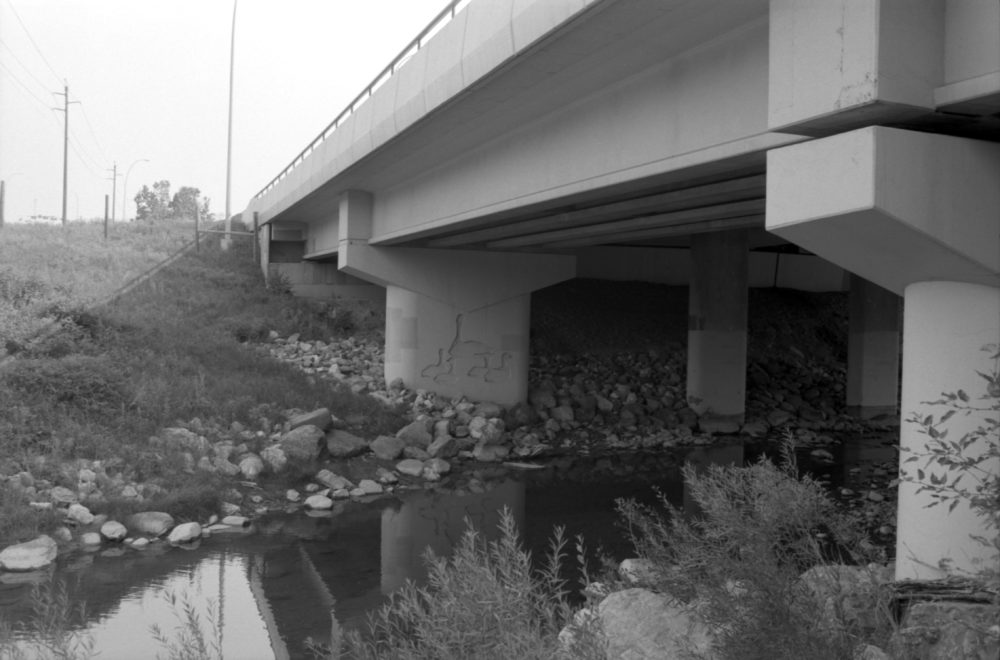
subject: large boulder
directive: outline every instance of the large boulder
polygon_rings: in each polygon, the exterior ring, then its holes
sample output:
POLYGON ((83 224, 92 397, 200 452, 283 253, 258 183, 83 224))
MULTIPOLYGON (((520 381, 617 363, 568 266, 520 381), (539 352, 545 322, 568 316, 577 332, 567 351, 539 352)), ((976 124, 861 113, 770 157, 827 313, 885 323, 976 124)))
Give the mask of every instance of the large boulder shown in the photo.
POLYGON ((703 654, 696 657, 711 657, 711 638, 706 627, 678 603, 667 596, 640 588, 632 588, 610 594, 599 604, 597 613, 608 644, 607 660, 670 660, 695 654, 703 654))
POLYGON ((202 529, 199 523, 195 522, 189 522, 180 524, 173 528, 168 535, 168 542, 172 544, 178 544, 187 543, 199 539, 202 534, 202 529))
POLYGON ((41 535, 33 540, 9 546, 0 551, 0 569, 7 571, 30 571, 45 567, 55 559, 58 553, 58 548, 55 541, 47 535, 41 535))
POLYGON ((66 515, 67 519, 72 521, 81 525, 88 525, 94 521, 94 515, 87 507, 78 503, 75 503, 70 505, 67 509, 66 515))
POLYGON ((428 420, 415 420, 398 431, 396 437, 402 439, 408 446, 416 446, 425 449, 429 446, 433 439, 432 435, 428 427, 428 420))
POLYGON ((315 459, 318 455, 321 441, 325 438, 325 431, 314 425, 308 424, 296 428, 284 434, 279 441, 279 445, 288 459, 299 461, 310 461, 315 459))
POLYGON ((423 461, 416 459, 405 459, 396 464, 396 470, 402 474, 417 477, 422 475, 424 467, 423 461))
POLYGON ((404 439, 391 436, 381 435, 371 442, 370 448, 377 458, 384 460, 395 460, 401 455, 406 444, 404 439))
POLYGON ((349 489, 353 488, 354 484, 350 480, 327 469, 322 469, 315 475, 314 480, 332 490, 349 489))
POLYGON ((174 519, 170 514, 163 512, 148 511, 134 514, 130 516, 126 519, 126 524, 129 529, 135 533, 155 536, 159 536, 165 533, 173 527, 174 523, 174 519))
POLYGON ((460 449, 459 444, 457 439, 450 436, 439 436, 427 448, 428 455, 432 457, 445 458, 451 458, 457 455, 460 449))
POLYGON ((104 522, 100 529, 100 533, 102 537, 114 542, 122 541, 127 537, 127 529, 122 523, 112 520, 104 522))
POLYGON ((332 458, 349 458, 357 456, 369 450, 368 442, 362 438, 344 430, 336 429, 327 434, 326 439, 326 446, 332 458))
POLYGON ((325 431, 332 425, 333 417, 329 409, 324 407, 309 412, 296 415, 289 419, 289 429, 293 430, 299 427, 309 425, 315 426, 325 431))

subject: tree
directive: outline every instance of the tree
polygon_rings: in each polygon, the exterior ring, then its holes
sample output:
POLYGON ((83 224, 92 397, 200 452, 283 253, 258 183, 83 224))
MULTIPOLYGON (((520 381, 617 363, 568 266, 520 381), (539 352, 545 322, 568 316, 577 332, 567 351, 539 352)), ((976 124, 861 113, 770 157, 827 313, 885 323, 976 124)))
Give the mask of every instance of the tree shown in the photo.
POLYGON ((159 196, 147 186, 144 185, 134 198, 136 205, 136 218, 141 221, 152 222, 160 220, 165 216, 167 209, 161 204, 159 196))
POLYGON ((161 180, 153 184, 153 189, 158 201, 158 207, 162 212, 162 217, 167 217, 170 213, 170 204, 171 200, 170 189, 170 182, 167 180, 161 180))
POLYGON ((198 206, 198 197, 201 191, 197 188, 186 186, 182 186, 174 195, 170 205, 171 216, 175 219, 193 219, 198 206))
POLYGON ((205 197, 202 201, 200 212, 200 216, 203 221, 209 222, 214 220, 214 214, 210 210, 210 198, 205 197))

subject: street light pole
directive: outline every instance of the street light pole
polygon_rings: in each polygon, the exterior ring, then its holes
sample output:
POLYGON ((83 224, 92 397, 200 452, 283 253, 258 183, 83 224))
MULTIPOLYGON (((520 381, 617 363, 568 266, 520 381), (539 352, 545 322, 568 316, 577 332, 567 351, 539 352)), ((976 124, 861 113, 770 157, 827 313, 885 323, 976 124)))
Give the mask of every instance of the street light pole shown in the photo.
POLYGON ((123 182, 123 220, 127 222, 128 220, 127 205, 127 180, 133 166, 138 163, 143 162, 149 162, 149 159, 139 159, 130 164, 126 172, 123 182))
POLYGON ((231 171, 232 137, 233 93, 235 38, 237 8, 238 0, 234 0, 233 7, 229 79, 229 96, 228 119, 227 150, 225 206, 225 232, 222 244, 223 249, 229 250, 231 242, 231 219, 230 215, 231 211, 230 201, 231 197, 231 171))

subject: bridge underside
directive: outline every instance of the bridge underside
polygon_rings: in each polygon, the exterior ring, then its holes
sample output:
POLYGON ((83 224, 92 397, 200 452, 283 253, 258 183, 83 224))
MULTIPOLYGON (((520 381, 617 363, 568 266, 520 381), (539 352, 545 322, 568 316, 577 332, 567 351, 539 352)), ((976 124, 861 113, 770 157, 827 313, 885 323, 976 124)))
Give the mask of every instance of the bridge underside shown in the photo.
MULTIPOLYGON (((994 369, 981 346, 1000 343, 1000 7, 992 0, 887 0, 804 3, 797 0, 472 0, 301 160, 252 201, 247 210, 267 226, 262 252, 267 268, 301 272, 301 292, 384 295, 386 308, 386 378, 414 387, 511 404, 526 399, 530 292, 576 276, 650 280, 690 285, 687 397, 707 428, 735 431, 744 419, 747 287, 769 285, 851 290, 848 402, 859 414, 902 413, 902 446, 920 452, 928 438, 904 419, 946 390, 983 391, 976 372, 994 369), (899 395, 900 296, 905 304, 902 400, 899 395)), ((936 557, 949 556, 959 568, 984 559, 965 537, 982 526, 968 510, 930 519, 914 486, 901 485, 897 576, 936 576, 936 557)))

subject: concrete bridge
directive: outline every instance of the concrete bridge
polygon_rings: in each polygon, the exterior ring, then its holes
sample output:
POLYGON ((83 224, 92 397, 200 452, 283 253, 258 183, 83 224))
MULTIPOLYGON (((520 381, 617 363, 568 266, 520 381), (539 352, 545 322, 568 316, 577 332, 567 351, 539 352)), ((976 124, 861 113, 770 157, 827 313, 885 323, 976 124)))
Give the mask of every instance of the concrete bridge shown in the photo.
MULTIPOLYGON (((851 288, 848 403, 863 415, 921 411, 944 390, 983 391, 977 371, 992 369, 983 347, 1000 339, 1000 2, 986 0, 473 0, 451 4, 330 126, 250 202, 244 214, 260 221, 263 267, 284 273, 302 295, 384 295, 386 310, 386 378, 412 386, 512 404, 526 397, 530 292, 577 276, 647 279, 690 284, 687 396, 706 424, 738 424, 744 418, 747 288, 764 282, 806 288, 851 288), (899 399, 899 295, 904 298, 902 392, 899 399)), ((965 537, 981 525, 969 511, 938 514, 906 483, 900 489, 898 577, 937 576, 937 558, 948 556, 960 567, 972 566, 983 552, 965 537)), ((919 450, 927 439, 915 425, 901 425, 901 444, 919 450)), ((952 438, 975 425, 956 416, 952 438)))

